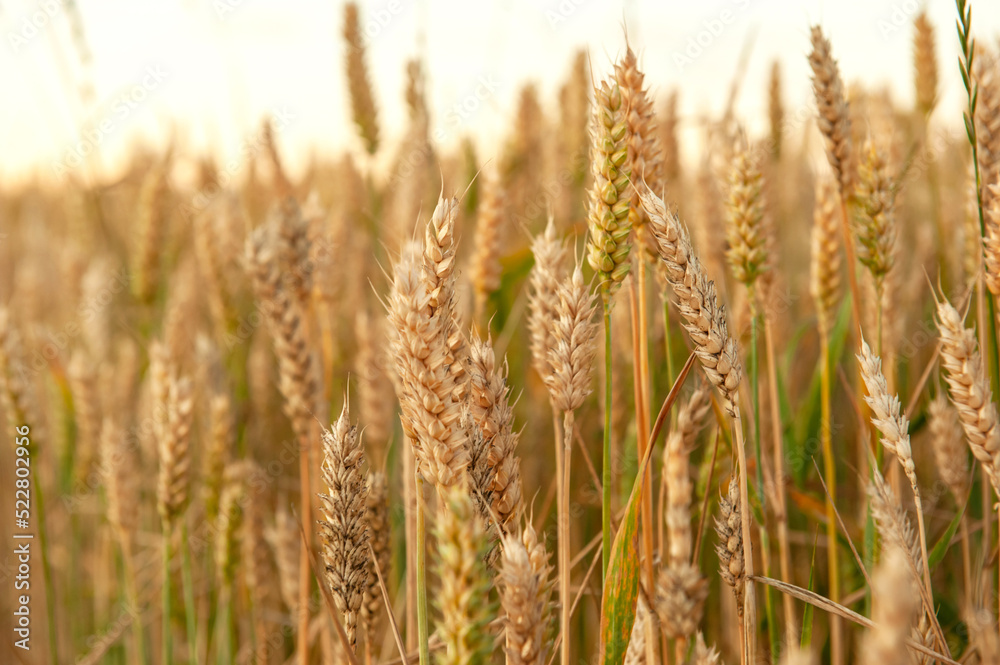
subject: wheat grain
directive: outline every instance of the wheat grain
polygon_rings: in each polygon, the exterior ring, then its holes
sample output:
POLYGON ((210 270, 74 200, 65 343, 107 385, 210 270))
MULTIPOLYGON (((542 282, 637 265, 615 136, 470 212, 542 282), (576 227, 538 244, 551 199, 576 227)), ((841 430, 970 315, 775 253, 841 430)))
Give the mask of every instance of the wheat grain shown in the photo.
POLYGON ((549 577, 551 570, 546 549, 529 523, 520 536, 512 533, 504 536, 500 572, 500 594, 502 606, 506 616, 505 626, 507 663, 511 665, 541 665, 546 662, 547 648, 546 636, 548 619, 550 584, 549 577))
POLYGON ((720 655, 714 647, 708 647, 705 642, 703 634, 699 632, 696 637, 695 644, 690 663, 692 665, 719 665, 720 661, 720 655))
POLYGON ((370 536, 365 518, 367 489, 362 470, 364 463, 363 447, 357 436, 357 428, 350 424, 346 403, 337 421, 322 431, 323 461, 322 466, 322 479, 328 493, 319 493, 322 519, 319 523, 326 583, 343 618, 345 630, 352 648, 356 648, 356 633, 363 600, 370 584, 369 551, 370 536))
POLYGON ((736 342, 728 333, 724 307, 719 305, 716 295, 714 282, 710 281, 693 249, 686 229, 672 212, 667 211, 662 201, 647 188, 641 196, 641 201, 649 216, 651 229, 657 241, 661 259, 666 269, 666 275, 675 295, 678 310, 686 321, 685 327, 696 346, 695 351, 709 380, 720 391, 726 411, 734 417, 742 369, 736 342))
POLYGON ((892 190, 892 180, 887 167, 885 155, 876 145, 873 139, 869 138, 863 150, 863 158, 859 167, 856 226, 858 239, 858 260, 868 268, 875 282, 877 298, 883 297, 885 279, 892 268, 895 255, 896 233, 894 210, 894 194, 892 190))
POLYGON ((752 290, 757 280, 768 268, 768 242, 763 227, 765 204, 763 197, 763 176, 755 159, 755 154, 744 145, 737 153, 729 177, 729 190, 726 202, 726 234, 729 247, 726 254, 734 278, 752 290))
POLYGON ((193 389, 190 379, 186 377, 180 378, 171 377, 167 401, 167 422, 158 441, 159 460, 160 464, 157 488, 158 510, 164 525, 165 532, 169 533, 174 524, 182 515, 187 506, 189 494, 190 436, 193 414, 193 389))
POLYGON ((956 501, 960 504, 964 501, 968 482, 968 465, 967 460, 968 452, 964 445, 961 427, 957 411, 948 402, 943 393, 939 392, 935 399, 930 402, 928 406, 930 436, 936 469, 956 501))
MULTIPOLYGON (((627 148, 627 158, 623 171, 645 181, 654 191, 662 191, 662 162, 653 106, 649 93, 644 87, 645 74, 639 69, 637 58, 631 47, 627 46, 625 53, 615 66, 615 77, 620 90, 624 111, 625 137, 627 148)), ((629 194, 629 222, 643 248, 653 257, 656 253, 655 245, 645 229, 647 217, 640 205, 638 191, 634 187, 629 194)))
POLYGON ((820 332, 825 336, 829 335, 832 328, 840 296, 840 253, 837 235, 837 215, 839 204, 835 196, 834 185, 829 179, 821 179, 817 182, 812 235, 812 247, 810 281, 810 291, 815 303, 820 332))
POLYGON ((776 59, 771 66, 768 89, 768 114, 770 134, 770 148, 775 160, 780 159, 783 142, 785 115, 782 98, 782 82, 780 62, 776 59))
POLYGON ((209 416, 210 430, 203 463, 203 492, 206 517, 213 522, 217 516, 225 468, 228 464, 234 446, 235 432, 235 425, 230 396, 221 392, 211 396, 209 403, 209 416))
POLYGON ((390 345, 398 378, 397 393, 401 407, 404 428, 413 444, 419 472, 441 490, 460 481, 470 460, 461 420, 461 404, 455 398, 455 377, 448 367, 448 350, 441 318, 429 316, 428 294, 420 272, 418 248, 410 244, 394 267, 393 285, 388 300, 390 330, 390 345))
POLYGON ((956 408, 973 455, 984 467, 996 492, 1000 495, 1000 432, 998 428, 996 408, 992 401, 991 389, 983 367, 974 329, 965 329, 959 314, 945 298, 937 303, 937 324, 942 344, 941 359, 952 402, 956 408))
POLYGON ((588 216, 589 234, 587 250, 588 261, 602 288, 602 296, 607 304, 630 270, 631 229, 629 196, 625 192, 630 174, 628 168, 627 126, 621 89, 618 84, 605 81, 595 88, 596 101, 591 132, 592 153, 591 158, 593 182, 589 191, 589 207, 588 216))
POLYGON ((379 127, 370 78, 365 59, 365 39, 360 21, 358 8, 356 2, 350 2, 344 5, 344 20, 343 33, 346 45, 346 64, 348 87, 353 119, 358 128, 367 150, 371 155, 377 151, 379 144, 379 127))
POLYGON ((475 239, 476 239, 470 274, 475 296, 475 321, 484 321, 490 314, 486 309, 490 296, 500 288, 502 273, 501 257, 503 250, 503 236, 505 217, 505 196, 495 175, 484 179, 480 186, 481 198, 478 209, 475 239))
POLYGON ((922 10, 914 20, 914 33, 913 44, 916 105, 918 110, 925 115, 929 115, 933 110, 937 102, 938 86, 938 75, 936 53, 936 44, 934 28, 929 19, 926 10, 922 10))
POLYGON ((441 584, 436 597, 441 619, 437 629, 444 647, 435 660, 441 665, 482 665, 488 661, 492 639, 487 628, 491 614, 489 598, 490 583, 484 564, 486 543, 481 520, 477 519, 475 509, 468 489, 463 482, 444 489, 442 496, 442 510, 438 513, 435 534, 437 545, 437 573, 441 584))
POLYGON ((737 609, 741 619, 743 615, 745 583, 743 539, 740 524, 740 493, 737 481, 735 477, 730 480, 727 495, 719 498, 720 513, 715 522, 719 543, 716 547, 720 562, 720 573, 726 584, 732 588, 736 599, 737 609))
POLYGON ((520 461, 514 453, 520 436, 514 431, 512 406, 509 402, 509 392, 506 361, 498 368, 490 339, 485 342, 474 335, 469 348, 469 373, 470 377, 469 406, 470 415, 482 432, 485 450, 486 483, 481 489, 486 491, 490 508, 502 534, 508 533, 511 524, 516 524, 523 511, 520 469, 520 461))
POLYGON ((543 377, 548 388, 554 409, 564 412, 573 411, 580 407, 591 391, 591 380, 596 349, 597 324, 593 321, 597 303, 584 281, 581 269, 578 265, 567 279, 557 285, 558 304, 555 313, 557 317, 551 329, 552 338, 548 350, 548 362, 551 372, 543 377))
POLYGON ((836 177, 841 197, 846 199, 853 195, 855 171, 851 146, 851 124, 849 111, 838 66, 833 57, 829 41, 823 34, 820 26, 812 26, 811 31, 812 50, 809 56, 809 62, 813 72, 813 86, 818 112, 817 122, 825 143, 827 157, 836 177))
POLYGON ((165 160, 152 168, 146 176, 139 196, 138 207, 140 218, 138 225, 141 233, 135 253, 134 278, 132 282, 134 294, 142 301, 149 302, 154 298, 158 285, 163 237, 166 231, 167 219, 166 211, 169 192, 168 178, 169 162, 165 160))
POLYGON ((905 641, 909 634, 917 604, 912 578, 908 575, 905 555, 895 543, 887 543, 880 564, 873 573, 872 586, 872 618, 876 626, 865 634, 860 650, 861 662, 868 665, 908 665, 910 660, 905 641))
POLYGON ((392 422, 394 415, 394 406, 392 400, 385 398, 392 388, 384 369, 386 358, 384 349, 385 335, 381 321, 373 321, 365 309, 357 313, 355 328, 355 335, 358 349, 355 361, 355 370, 358 380, 358 404, 361 422, 365 423, 366 438, 373 447, 372 459, 380 459, 392 435, 392 422))
POLYGON ((529 313, 528 324, 532 362, 536 372, 544 379, 552 372, 548 357, 549 351, 555 345, 553 321, 558 320, 559 297, 558 293, 559 285, 566 270, 566 263, 568 256, 564 243, 557 237, 553 220, 551 216, 543 233, 535 237, 532 242, 532 250, 534 261, 530 276, 529 313))

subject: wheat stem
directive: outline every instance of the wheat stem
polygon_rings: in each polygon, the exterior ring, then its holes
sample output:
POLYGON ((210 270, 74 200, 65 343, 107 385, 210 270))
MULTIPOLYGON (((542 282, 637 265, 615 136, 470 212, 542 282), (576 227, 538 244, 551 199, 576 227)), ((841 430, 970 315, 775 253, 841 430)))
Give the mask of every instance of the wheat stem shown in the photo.
POLYGON ((611 489, 613 482, 611 464, 611 420, 613 393, 612 384, 612 339, 610 294, 608 286, 603 286, 603 301, 605 344, 605 385, 602 482, 602 589, 607 575, 610 560, 611 540, 611 489))
POLYGON ((171 600, 171 578, 170 561, 171 557, 170 548, 170 537, 169 528, 165 527, 163 535, 162 560, 162 574, 163 578, 162 597, 162 625, 161 643, 163 663, 173 663, 172 653, 171 620, 172 607, 171 600))
POLYGON ((428 616, 427 607, 426 550, 426 539, 424 493, 424 480, 417 471, 415 475, 416 497, 416 551, 415 556, 417 589, 416 589, 418 637, 419 647, 419 665, 430 665, 428 616))
MULTIPOLYGON (((831 601, 840 603, 840 590, 836 518, 835 513, 836 482, 836 462, 833 454, 831 424, 831 387, 829 338, 825 331, 821 335, 820 359, 821 365, 821 445, 824 464, 826 490, 826 502, 829 591, 831 601)), ((839 617, 831 615, 831 662, 837 665, 843 664, 843 626, 839 617)))
POLYGON ((197 649, 197 621, 194 596, 194 589, 187 523, 183 520, 181 526, 182 576, 188 649, 189 653, 189 659, 196 659, 197 649))
MULTIPOLYGON (((764 318, 765 343, 767 350, 768 379, 770 391, 770 403, 771 411, 775 483, 777 495, 776 499, 777 505, 775 509, 778 525, 779 565, 782 577, 785 581, 792 582, 792 570, 790 558, 789 533, 788 526, 782 424, 778 399, 777 373, 772 325, 769 317, 765 311, 764 318)), ((788 644, 794 644, 797 631, 792 600, 789 596, 783 596, 783 603, 786 639, 788 644)))
POLYGON ((753 564, 751 525, 748 492, 747 461, 739 405, 734 402, 733 407, 732 425, 735 436, 735 444, 738 456, 741 509, 741 528, 743 541, 744 573, 747 579, 744 600, 743 625, 744 635, 744 659, 748 662, 755 662, 755 654, 756 606, 753 582, 754 571, 753 564))

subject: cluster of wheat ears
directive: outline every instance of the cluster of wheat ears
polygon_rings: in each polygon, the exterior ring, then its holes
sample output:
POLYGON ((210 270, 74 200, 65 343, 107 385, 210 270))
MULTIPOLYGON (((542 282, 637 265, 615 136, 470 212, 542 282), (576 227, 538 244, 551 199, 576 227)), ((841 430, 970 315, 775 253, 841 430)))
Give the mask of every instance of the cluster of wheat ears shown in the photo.
POLYGON ((452 153, 434 144, 421 62, 406 65, 408 128, 396 147, 383 141, 356 6, 344 9, 347 92, 360 141, 338 161, 312 160, 296 182, 284 167, 274 123, 265 122, 237 180, 209 158, 185 159, 182 150, 138 151, 119 180, 96 182, 81 173, 3 193, 0 204, 0 394, 8 432, 31 427, 32 512, 39 539, 34 589, 35 653, 50 663, 282 663, 601 664, 998 663, 1000 428, 993 396, 1000 382, 1000 49, 973 42, 971 7, 957 0, 965 136, 952 137, 935 118, 938 83, 934 28, 923 13, 913 23, 915 107, 901 110, 886 91, 844 86, 830 41, 813 26, 809 57, 816 106, 801 114, 784 109, 780 67, 770 73, 768 136, 750 138, 734 114, 738 74, 722 117, 680 117, 677 92, 658 105, 627 39, 614 65, 598 66, 581 50, 551 110, 533 85, 523 87, 508 138, 493 156, 469 137, 452 153), (700 162, 682 164, 678 136, 683 125, 702 134, 700 162))

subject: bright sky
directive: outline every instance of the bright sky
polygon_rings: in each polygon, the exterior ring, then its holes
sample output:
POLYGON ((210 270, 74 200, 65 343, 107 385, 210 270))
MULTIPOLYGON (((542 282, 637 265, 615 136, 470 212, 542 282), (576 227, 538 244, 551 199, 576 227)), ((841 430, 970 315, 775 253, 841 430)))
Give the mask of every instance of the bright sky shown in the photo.
MULTIPOLYGON (((672 86, 681 89, 681 113, 688 118, 721 110, 743 45, 754 39, 737 111, 753 133, 763 131, 767 76, 773 59, 782 61, 788 114, 812 107, 807 61, 809 25, 819 22, 831 40, 846 80, 890 85, 899 104, 912 104, 912 19, 925 3, 937 30, 942 99, 935 120, 960 132, 963 106, 953 0, 802 0, 657 0, 500 0, 491 3, 454 0, 360 0, 361 11, 370 37, 368 56, 384 135, 398 137, 405 122, 404 62, 419 53, 427 64, 434 128, 448 145, 470 132, 489 150, 512 117, 521 82, 537 81, 550 114, 576 48, 588 47, 597 76, 606 75, 623 45, 623 22, 647 72, 647 79, 661 98, 672 86), (464 104, 474 110, 448 113, 464 104)), ((52 176, 59 165, 79 163, 78 153, 96 145, 96 162, 111 169, 137 141, 161 144, 173 133, 188 147, 221 151, 228 160, 239 156, 241 141, 272 111, 288 118, 277 138, 293 169, 310 151, 329 156, 356 141, 350 123, 344 75, 341 2, 301 0, 78 0, 83 39, 76 39, 69 0, 5 0, 0 3, 0 88, 6 92, 0 111, 0 178, 11 184, 35 173, 52 176), (79 92, 91 78, 94 103, 84 109, 79 92), (90 53, 91 67, 82 67, 81 42, 90 53), (80 127, 91 127, 81 140, 80 127)), ((991 42, 1000 31, 1000 2, 972 0, 974 35, 991 42)))

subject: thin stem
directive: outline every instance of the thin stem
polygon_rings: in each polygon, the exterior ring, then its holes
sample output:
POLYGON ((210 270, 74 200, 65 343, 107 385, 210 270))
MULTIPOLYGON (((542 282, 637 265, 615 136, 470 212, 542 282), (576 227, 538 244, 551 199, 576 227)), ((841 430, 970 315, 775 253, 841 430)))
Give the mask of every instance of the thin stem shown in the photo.
POLYGON ((602 589, 607 575, 610 560, 611 540, 611 487, 613 483, 611 464, 611 423, 612 401, 612 341, 610 295, 605 285, 603 294, 604 306, 605 352, 605 395, 602 484, 602 589))
MULTIPOLYGON (((751 340, 749 354, 749 369, 751 388, 751 404, 753 412, 754 443, 755 455, 757 460, 756 471, 761 514, 766 516, 766 504, 764 476, 763 472, 764 460, 762 453, 760 429, 760 416, 758 334, 758 319, 755 290, 751 285, 748 290, 751 312, 751 340)), ((764 596, 768 635, 772 652, 777 653, 778 639, 773 612, 772 595, 769 588, 764 588, 764 596)), ((765 575, 770 577, 770 536, 764 524, 759 524, 762 560, 765 575)))
POLYGON ((755 589, 753 580, 754 572, 752 550, 752 536, 750 516, 746 453, 740 411, 734 394, 732 424, 739 465, 739 475, 741 502, 741 525, 744 559, 744 569, 747 579, 745 591, 743 621, 741 627, 743 634, 743 662, 753 662, 755 651, 756 610, 755 589))
MULTIPOLYGON (((836 465, 832 450, 830 353, 828 337, 824 332, 821 336, 820 360, 821 364, 821 443, 827 491, 826 496, 826 526, 828 545, 827 555, 830 599, 835 603, 840 603, 840 595, 837 529, 835 511, 836 487, 836 465)), ((833 665, 843 665, 843 626, 839 617, 831 615, 830 619, 831 639, 831 661, 833 665)))
POLYGON ((416 494, 416 534, 417 538, 416 549, 417 601, 417 619, 419 639, 419 665, 429 665, 429 631, 428 626, 425 537, 425 513, 423 492, 424 482, 418 471, 415 476, 416 494))
MULTIPOLYGON (((119 543, 122 553, 124 568, 123 572, 127 597, 127 601, 130 605, 129 612, 132 616, 132 630, 135 647, 136 661, 144 665, 148 665, 149 661, 146 649, 143 627, 143 622, 139 619, 140 615, 138 593, 136 587, 136 581, 134 563, 132 559, 130 543, 128 535, 123 532, 119 538, 119 543)), ((197 659, 196 655, 192 658, 197 659)))
POLYGON ((165 523, 163 532, 162 563, 163 584, 162 593, 162 645, 163 663, 173 663, 172 653, 171 622, 172 607, 171 602, 171 576, 170 563, 171 555, 170 551, 171 529, 170 525, 165 523))
POLYGON ((301 527, 304 534, 304 541, 300 550, 299 573, 298 627, 297 657, 299 665, 308 665, 309 651, 309 600, 311 589, 311 579, 309 555, 312 541, 311 479, 310 462, 311 437, 299 441, 301 527))
MULTIPOLYGON (((793 583, 791 569, 785 476, 782 425, 778 400, 777 374, 773 333, 770 320, 765 311, 764 318, 765 341, 767 352, 767 364, 770 393, 770 406, 772 425, 773 451, 775 470, 775 484, 777 495, 777 504, 774 509, 778 524, 779 558, 779 566, 783 581, 793 583)), ((796 638, 797 630, 792 599, 784 594, 783 600, 786 640, 788 644, 793 644, 796 638)))
POLYGON ((960 524, 961 534, 961 549, 963 565, 963 579, 965 594, 965 609, 968 610, 971 606, 971 599, 968 597, 972 590, 971 571, 971 559, 969 538, 970 538, 967 521, 967 516, 963 514, 960 524))
POLYGON ((923 563, 923 571, 924 583, 927 589, 928 596, 932 597, 932 589, 929 568, 929 563, 926 539, 926 535, 921 497, 918 488, 915 486, 913 487, 918 524, 921 552, 923 563))
MULTIPOLYGON (((563 640, 561 651, 561 665, 569 665, 571 656, 569 634, 571 617, 569 600, 570 595, 571 559, 570 552, 571 548, 570 533, 569 506, 571 479, 571 457, 574 432, 574 411, 566 411, 564 415, 562 439, 561 468, 557 468, 557 473, 561 472, 560 486, 559 525, 560 588, 561 602, 561 631, 568 638, 563 640)), ((559 423, 554 423, 557 431, 559 423)))
POLYGON ((408 439, 403 444, 402 454, 403 460, 402 464, 404 509, 406 572, 405 578, 406 586, 406 645, 408 652, 417 648, 417 620, 416 615, 417 593, 416 564, 416 505, 415 464, 413 447, 408 439))
MULTIPOLYGON (((630 298, 633 335, 633 382, 635 397, 637 435, 636 440, 638 459, 642 459, 646 449, 649 432, 648 379, 648 360, 646 335, 645 278, 645 259, 640 255, 638 274, 639 290, 638 296, 633 281, 630 287, 630 298)), ((642 528, 641 550, 642 554, 643 571, 648 589, 654 589, 654 577, 653 564, 654 552, 651 471, 648 467, 642 477, 643 493, 640 513, 642 528)), ((647 662, 655 662, 655 647, 656 639, 651 614, 644 627, 647 662)))
POLYGON ((55 590, 53 586, 51 568, 48 556, 46 516, 44 497, 40 481, 33 465, 31 473, 34 495, 38 508, 38 532, 43 576, 46 592, 46 610, 48 622, 48 635, 49 649, 54 661, 59 662, 58 642, 57 631, 55 590))
POLYGON ((191 559, 188 541, 188 527, 184 519, 181 526, 182 574, 182 579, 185 608, 184 606, 187 634, 187 641, 189 652, 189 659, 196 660, 197 648, 197 623, 191 559))
POLYGON ((232 663, 232 627, 233 621, 231 605, 232 589, 231 582, 227 580, 223 586, 219 601, 219 618, 217 622, 217 630, 222 633, 217 652, 217 665, 227 665, 232 663))

